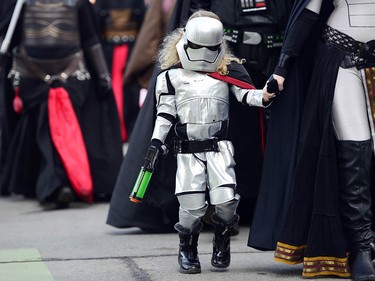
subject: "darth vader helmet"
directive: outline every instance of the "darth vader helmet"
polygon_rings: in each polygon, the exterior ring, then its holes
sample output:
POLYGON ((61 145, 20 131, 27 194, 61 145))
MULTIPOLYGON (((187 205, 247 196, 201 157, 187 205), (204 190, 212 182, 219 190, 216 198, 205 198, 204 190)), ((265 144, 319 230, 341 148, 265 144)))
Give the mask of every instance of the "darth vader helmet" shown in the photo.
POLYGON ((177 51, 183 68, 188 70, 210 72, 215 72, 220 64, 225 52, 224 47, 222 43, 224 34, 222 23, 218 20, 210 17, 197 17, 188 21, 184 30, 182 37, 176 46, 177 51))

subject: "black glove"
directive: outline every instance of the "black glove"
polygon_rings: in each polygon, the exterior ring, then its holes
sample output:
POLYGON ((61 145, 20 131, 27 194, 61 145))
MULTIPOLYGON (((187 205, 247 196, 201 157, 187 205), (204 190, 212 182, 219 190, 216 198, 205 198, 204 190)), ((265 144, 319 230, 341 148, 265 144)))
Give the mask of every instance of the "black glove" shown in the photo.
POLYGON ((95 72, 99 77, 99 84, 100 90, 99 88, 100 93, 99 93, 101 97, 109 97, 112 92, 112 85, 110 73, 108 69, 107 63, 104 56, 102 48, 102 45, 98 43, 98 44, 93 45, 87 52, 88 52, 88 56, 93 66, 93 68, 95 72))
POLYGON ((112 88, 112 82, 111 78, 109 74, 106 74, 99 77, 99 86, 100 96, 104 98, 109 97, 112 93, 113 95, 112 88))
POLYGON ((168 149, 167 149, 166 145, 165 145, 158 139, 152 139, 150 146, 156 147, 161 155, 166 155, 168 153, 168 149))
POLYGON ((278 89, 278 84, 277 80, 273 78, 273 74, 269 79, 267 83, 267 92, 270 93, 275 93, 276 97, 279 93, 280 95, 279 87, 278 89))

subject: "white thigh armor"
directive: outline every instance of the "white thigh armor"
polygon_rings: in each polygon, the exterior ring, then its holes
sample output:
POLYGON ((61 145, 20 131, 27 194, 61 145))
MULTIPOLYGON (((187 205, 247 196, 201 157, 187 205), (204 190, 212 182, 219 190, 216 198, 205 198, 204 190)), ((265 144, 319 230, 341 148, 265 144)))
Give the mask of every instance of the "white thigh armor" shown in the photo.
POLYGON ((366 97, 360 70, 358 70, 354 67, 346 69, 340 68, 338 74, 335 89, 332 111, 332 117, 335 134, 338 140, 343 140, 362 141, 371 139, 369 121, 367 113, 366 97))
POLYGON ((205 193, 207 187, 209 189, 210 199, 211 203, 215 205, 226 202, 233 199, 235 194, 236 179, 234 169, 235 162, 233 158, 233 147, 230 141, 221 141, 218 143, 220 150, 219 152, 210 151, 210 152, 179 154, 177 156, 176 192, 177 196, 185 194, 196 193, 205 193))

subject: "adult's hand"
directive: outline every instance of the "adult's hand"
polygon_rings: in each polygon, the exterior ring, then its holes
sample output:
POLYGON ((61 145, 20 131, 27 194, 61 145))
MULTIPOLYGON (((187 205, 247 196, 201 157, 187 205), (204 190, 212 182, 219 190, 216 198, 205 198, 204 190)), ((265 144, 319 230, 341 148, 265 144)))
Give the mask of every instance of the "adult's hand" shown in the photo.
POLYGON ((283 89, 284 85, 285 78, 279 75, 275 74, 273 74, 267 82, 264 88, 268 93, 275 93, 276 95, 280 94, 283 89))

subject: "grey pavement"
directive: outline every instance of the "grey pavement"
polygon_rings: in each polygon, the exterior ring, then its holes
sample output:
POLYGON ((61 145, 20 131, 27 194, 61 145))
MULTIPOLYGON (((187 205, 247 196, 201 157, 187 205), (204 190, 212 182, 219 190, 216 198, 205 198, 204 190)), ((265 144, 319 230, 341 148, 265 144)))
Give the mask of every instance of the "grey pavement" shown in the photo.
MULTIPOLYGON (((213 268, 210 264, 212 234, 209 230, 202 233, 199 240, 199 253, 202 269, 202 274, 186 275, 178 272, 177 256, 178 238, 177 233, 163 234, 152 234, 143 232, 138 228, 118 229, 105 224, 109 203, 98 203, 90 205, 75 203, 70 209, 43 211, 36 201, 14 196, 0 198, 0 281, 134 281, 193 280, 215 281, 242 280, 302 280, 301 273, 301 265, 292 266, 274 262, 272 252, 261 252, 246 246, 249 228, 242 226, 239 235, 232 238, 231 244, 232 254, 232 261, 229 269, 221 270, 213 268)), ((341 280, 339 279, 327 278, 323 280, 341 280)))

